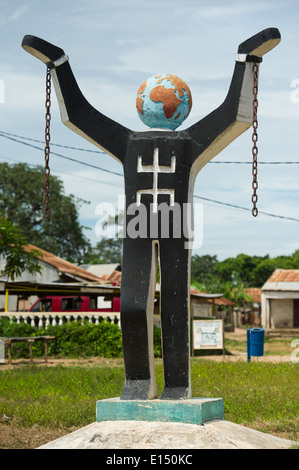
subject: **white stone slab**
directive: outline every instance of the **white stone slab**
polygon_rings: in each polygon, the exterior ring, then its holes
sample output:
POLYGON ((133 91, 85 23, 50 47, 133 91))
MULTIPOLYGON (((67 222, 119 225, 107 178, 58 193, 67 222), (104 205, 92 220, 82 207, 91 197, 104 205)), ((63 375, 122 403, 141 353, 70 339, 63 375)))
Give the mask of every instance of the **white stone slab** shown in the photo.
POLYGON ((39 449, 288 449, 298 443, 258 431, 223 420, 219 420, 200 425, 176 423, 136 421, 117 421, 95 422, 65 436, 39 447, 39 449))

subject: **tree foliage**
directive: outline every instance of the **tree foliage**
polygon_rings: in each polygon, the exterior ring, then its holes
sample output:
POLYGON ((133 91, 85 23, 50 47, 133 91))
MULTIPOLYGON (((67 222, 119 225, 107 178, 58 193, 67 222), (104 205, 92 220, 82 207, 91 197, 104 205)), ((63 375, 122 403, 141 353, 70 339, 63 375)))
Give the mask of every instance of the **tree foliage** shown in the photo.
POLYGON ((71 195, 65 195, 62 181, 56 176, 50 176, 50 216, 46 220, 43 216, 44 178, 44 169, 40 167, 31 167, 24 163, 9 165, 5 163, 0 163, 0 211, 14 224, 18 227, 21 233, 29 243, 51 252, 72 262, 80 262, 89 245, 88 241, 83 233, 83 229, 78 220, 78 206, 82 201, 71 195))
POLYGON ((93 264, 103 264, 116 263, 120 264, 121 262, 122 242, 122 238, 107 238, 103 237, 94 247, 90 247, 88 251, 84 257, 84 263, 93 264))
POLYGON ((206 291, 210 291, 224 290, 225 286, 229 286, 241 288, 242 285, 244 288, 255 287, 262 287, 263 285, 271 275, 275 269, 299 269, 299 250, 296 250, 291 256, 278 256, 270 259, 269 255, 263 256, 252 256, 244 254, 238 254, 235 258, 230 257, 222 261, 218 261, 216 256, 205 255, 201 256, 196 255, 192 256, 191 271, 192 280, 196 282, 206 291))
POLYGON ((41 256, 41 253, 37 250, 24 251, 24 246, 27 245, 25 239, 18 229, 13 224, 0 214, 0 254, 1 258, 5 259, 5 264, 3 268, 0 272, 1 277, 6 277, 13 281, 18 276, 22 274, 22 272, 27 271, 32 274, 37 272, 41 272, 41 266, 39 265, 37 256, 41 256))

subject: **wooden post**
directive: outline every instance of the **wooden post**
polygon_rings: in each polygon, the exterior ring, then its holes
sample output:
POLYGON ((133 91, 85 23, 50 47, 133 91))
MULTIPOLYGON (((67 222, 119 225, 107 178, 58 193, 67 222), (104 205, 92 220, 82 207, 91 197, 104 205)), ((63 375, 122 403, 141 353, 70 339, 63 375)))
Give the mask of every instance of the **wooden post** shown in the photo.
POLYGON ((48 346, 47 342, 47 338, 44 339, 45 343, 45 362, 47 363, 48 346))
POLYGON ((6 347, 7 345, 8 355, 8 362, 11 366, 12 365, 12 361, 11 346, 11 341, 5 341, 6 347))
POLYGON ((29 352, 30 358, 30 362, 33 362, 33 356, 32 347, 32 343, 35 341, 32 339, 28 339, 27 342, 28 342, 29 352))
POLYGON ((222 317, 222 326, 223 342, 223 360, 225 360, 225 341, 224 326, 224 320, 222 317))
POLYGON ((5 294, 5 312, 8 312, 8 307, 9 293, 8 289, 6 289, 5 294))
POLYGON ((193 328, 194 314, 194 310, 191 305, 191 316, 190 339, 192 347, 191 352, 192 357, 194 357, 194 349, 193 328))

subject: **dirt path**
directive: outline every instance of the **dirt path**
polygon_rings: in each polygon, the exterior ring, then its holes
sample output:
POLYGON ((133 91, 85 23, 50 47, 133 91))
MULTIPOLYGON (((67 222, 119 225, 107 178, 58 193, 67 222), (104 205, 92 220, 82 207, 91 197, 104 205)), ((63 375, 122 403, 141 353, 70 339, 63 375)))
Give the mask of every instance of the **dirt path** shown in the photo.
POLYGON ((35 449, 40 446, 63 436, 76 430, 76 428, 64 429, 49 429, 36 425, 29 427, 18 426, 17 424, 7 423, 3 423, 3 417, 0 421, 0 449, 35 449))
MULTIPOLYGON (((90 367, 96 366, 119 367, 123 367, 123 359, 109 359, 94 357, 96 358, 80 359, 54 358, 50 357, 46 363, 42 358, 34 359, 31 364, 29 359, 14 359, 12 365, 10 365, 6 362, 5 364, 0 364, 0 371, 25 366, 32 364, 35 366, 42 367, 53 367, 60 366, 67 367, 71 366, 90 367)), ((211 355, 199 356, 194 359, 201 360, 210 360, 218 362, 224 361, 231 362, 241 361, 246 362, 248 353, 230 350, 230 355, 211 355)), ((251 357, 251 362, 266 362, 268 363, 291 362, 291 355, 289 353, 285 355, 270 355, 258 357, 251 357)), ((162 363, 162 359, 156 359, 157 363, 162 363)))

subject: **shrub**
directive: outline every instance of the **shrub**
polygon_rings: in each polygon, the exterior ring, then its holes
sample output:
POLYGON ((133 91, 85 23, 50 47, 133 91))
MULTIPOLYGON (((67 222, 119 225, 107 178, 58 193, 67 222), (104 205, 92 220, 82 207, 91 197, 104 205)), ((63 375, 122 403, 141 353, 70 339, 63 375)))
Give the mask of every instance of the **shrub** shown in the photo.
MULTIPOLYGON (((14 337, 31 336, 41 336, 45 335, 54 336, 56 338, 48 342, 48 356, 52 355, 75 358, 80 357, 100 356, 101 357, 121 357, 123 353, 122 350, 122 338, 120 328, 116 325, 107 321, 103 321, 97 324, 94 324, 87 321, 80 323, 76 321, 65 323, 61 325, 50 325, 46 328, 37 328, 26 323, 19 323, 11 322, 5 317, 0 318, 0 336, 14 337)), ((12 356, 14 359, 23 357, 28 358, 29 354, 28 345, 25 343, 13 343, 12 348, 12 356)), ((155 357, 161 357, 161 330, 155 326, 154 329, 154 351, 155 357)), ((33 343, 32 348, 34 357, 40 357, 44 355, 44 341, 37 341, 33 343)))
MULTIPOLYGON (((55 339, 48 342, 48 354, 72 357, 92 356, 113 357, 120 357, 122 354, 121 330, 117 325, 104 321, 97 324, 86 322, 81 323, 75 322, 65 323, 61 325, 50 325, 46 328, 38 329, 26 323, 14 323, 4 318, 0 318, 0 336, 15 337, 30 336, 42 336, 44 335, 55 336, 55 339)), ((12 348, 12 358, 29 357, 28 345, 24 343, 13 343, 12 348)), ((35 357, 44 355, 44 345, 43 341, 37 341, 33 343, 32 349, 35 357)))
POLYGON ((122 350, 121 331, 119 327, 106 321, 103 321, 97 324, 86 322, 80 324, 76 322, 72 322, 61 325, 50 326, 44 330, 44 334, 55 336, 55 339, 49 342, 49 354, 67 356, 71 357, 86 356, 119 357, 122 355, 122 350))

